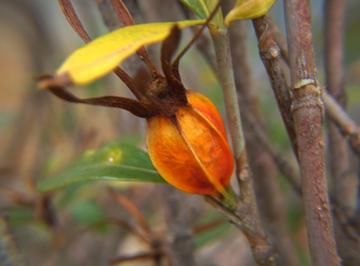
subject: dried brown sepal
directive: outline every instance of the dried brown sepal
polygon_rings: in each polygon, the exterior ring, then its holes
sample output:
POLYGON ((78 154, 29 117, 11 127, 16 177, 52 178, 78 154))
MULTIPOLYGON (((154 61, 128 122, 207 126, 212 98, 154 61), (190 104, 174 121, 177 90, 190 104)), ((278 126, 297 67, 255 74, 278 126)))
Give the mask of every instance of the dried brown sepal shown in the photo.
MULTIPOLYGON (((122 0, 111 0, 111 1, 118 16, 123 26, 124 27, 134 25, 136 24, 134 20, 129 11, 125 5, 122 0)), ((138 56, 139 55, 140 59, 144 61, 149 69, 152 73, 154 77, 159 76, 161 76, 160 75, 156 68, 153 64, 148 55, 146 50, 145 49, 143 45, 137 52, 138 56)))
POLYGON ((136 116, 143 118, 147 118, 152 116, 158 113, 158 110, 154 107, 132 99, 121 97, 111 96, 107 96, 95 98, 83 99, 78 98, 74 95, 64 88, 58 85, 51 76, 43 76, 38 78, 40 80, 39 84, 47 84, 47 88, 55 95, 60 98, 66 101, 76 103, 81 103, 85 104, 103 106, 120 108, 126 110, 130 112, 136 116))
POLYGON ((145 66, 140 66, 137 71, 134 78, 135 86, 138 91, 143 95, 147 94, 146 93, 146 89, 150 81, 150 77, 148 69, 145 68, 145 66))
MULTIPOLYGON (((72 5, 70 0, 58 0, 60 7, 68 22, 74 30, 85 43, 91 42, 91 38, 90 38, 78 17, 72 5)), ((128 87, 137 98, 140 99, 139 94, 136 92, 133 80, 124 70, 118 67, 113 71, 128 87)), ((65 80, 61 83, 61 86, 68 86, 72 85, 71 79, 65 80), (67 83, 64 81, 68 81, 67 83)), ((53 84, 45 85, 46 84, 41 85, 39 83, 39 88, 45 88, 53 84)), ((58 76, 55 80, 59 80, 58 76)), ((66 78, 70 78, 67 75, 66 78)))
POLYGON ((60 6, 64 15, 71 26, 74 30, 84 42, 89 43, 91 40, 89 36, 85 30, 74 9, 70 0, 58 0, 60 6))
POLYGON ((70 86, 74 85, 72 81, 70 76, 66 73, 54 78, 49 75, 45 75, 37 77, 37 82, 38 80, 37 87, 39 90, 46 89, 50 87, 55 87, 70 86))
POLYGON ((121 79, 134 95, 139 101, 142 98, 141 95, 137 89, 136 83, 134 81, 122 68, 118 67, 113 71, 120 79, 121 79))
POLYGON ((171 60, 179 45, 181 37, 181 30, 175 25, 174 25, 169 35, 163 42, 161 49, 161 57, 162 69, 168 81, 170 86, 171 86, 172 81, 174 77, 180 81, 180 76, 178 71, 173 71, 171 67, 171 60))

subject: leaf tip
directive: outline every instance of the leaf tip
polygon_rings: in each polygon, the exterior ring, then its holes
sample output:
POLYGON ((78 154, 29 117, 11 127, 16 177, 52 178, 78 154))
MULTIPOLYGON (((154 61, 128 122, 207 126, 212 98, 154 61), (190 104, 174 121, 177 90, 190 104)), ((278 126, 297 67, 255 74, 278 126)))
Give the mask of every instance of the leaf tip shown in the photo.
POLYGON ((69 86, 73 85, 73 83, 69 74, 68 73, 64 73, 54 78, 53 76, 49 75, 42 75, 36 78, 37 82, 37 89, 40 90, 47 89, 51 87, 56 87, 69 86))

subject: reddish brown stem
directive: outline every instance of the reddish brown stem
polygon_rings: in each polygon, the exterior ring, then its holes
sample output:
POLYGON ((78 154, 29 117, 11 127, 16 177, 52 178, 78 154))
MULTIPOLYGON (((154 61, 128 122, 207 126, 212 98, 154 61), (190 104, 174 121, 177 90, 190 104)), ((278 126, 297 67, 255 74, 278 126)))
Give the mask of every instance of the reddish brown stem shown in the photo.
POLYGON ((242 110, 248 115, 244 116, 244 122, 249 123, 249 134, 252 134, 256 139, 259 145, 261 145, 263 150, 269 154, 276 165, 278 169, 288 180, 292 186, 295 191, 300 195, 302 194, 301 187, 301 180, 299 175, 286 159, 282 157, 282 155, 277 151, 275 149, 271 144, 266 133, 263 128, 256 119, 252 113, 250 108, 248 108, 245 102, 240 98, 239 101, 242 110))
POLYGON ((291 70, 292 112, 298 144, 298 155, 301 171, 303 198, 306 214, 306 221, 311 258, 313 265, 340 265, 340 260, 337 254, 333 228, 333 224, 330 210, 325 172, 325 166, 323 150, 324 144, 322 137, 322 132, 323 106, 320 98, 321 94, 317 84, 314 54, 312 44, 312 35, 310 9, 310 2, 301 0, 285 0, 285 6, 286 26, 291 70))
POLYGON ((274 39, 270 30, 269 31, 270 26, 269 21, 266 16, 253 20, 255 30, 259 43, 259 50, 260 56, 263 62, 269 76, 272 88, 276 97, 279 108, 281 114, 286 128, 295 154, 297 155, 297 150, 298 150, 295 130, 293 118, 291 114, 291 99, 290 95, 283 72, 281 65, 281 61, 280 50, 274 39))
MULTIPOLYGON (((350 144, 354 152, 360 155, 360 129, 357 125, 350 117, 337 101, 325 90, 323 92, 322 99, 328 116, 332 121, 336 123, 339 129, 344 136, 349 136, 350 144)), ((280 48, 282 57, 287 64, 290 65, 288 54, 287 44, 286 40, 279 30, 273 22, 274 21, 269 20, 270 25, 270 29, 273 35, 275 41, 280 48)))

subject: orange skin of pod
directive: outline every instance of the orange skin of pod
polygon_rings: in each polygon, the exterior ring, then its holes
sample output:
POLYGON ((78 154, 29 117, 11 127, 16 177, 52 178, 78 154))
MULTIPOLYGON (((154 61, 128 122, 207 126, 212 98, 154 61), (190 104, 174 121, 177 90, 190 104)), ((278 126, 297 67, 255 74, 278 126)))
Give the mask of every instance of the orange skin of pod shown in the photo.
POLYGON ((232 153, 227 141, 225 128, 221 116, 213 103, 206 97, 196 92, 190 91, 185 91, 190 105, 181 106, 177 111, 176 115, 182 135, 168 116, 154 116, 147 119, 147 133, 146 138, 149 155, 155 167, 161 175, 168 183, 185 192, 193 194, 202 194, 213 195, 219 198, 222 191, 228 188, 234 165, 232 153))

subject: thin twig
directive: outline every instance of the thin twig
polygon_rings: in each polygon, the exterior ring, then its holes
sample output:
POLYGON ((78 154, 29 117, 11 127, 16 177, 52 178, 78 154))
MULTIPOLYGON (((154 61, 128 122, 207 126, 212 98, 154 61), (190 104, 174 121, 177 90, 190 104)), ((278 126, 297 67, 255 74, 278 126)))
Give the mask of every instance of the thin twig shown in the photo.
POLYGON ((296 133, 298 148, 298 155, 300 166, 302 181, 303 200, 305 205, 306 221, 311 259, 314 266, 321 265, 340 265, 340 259, 337 254, 336 246, 334 236, 333 225, 329 203, 325 169, 324 153, 323 149, 324 145, 322 135, 323 105, 321 99, 321 93, 319 90, 316 75, 314 53, 312 45, 312 37, 310 7, 310 1, 294 0, 285 0, 285 10, 287 37, 291 70, 292 110, 296 133))
POLYGON ((290 183, 292 187, 300 196, 302 195, 301 186, 301 179, 297 172, 289 162, 274 148, 269 139, 263 128, 251 112, 251 109, 247 107, 247 104, 239 96, 239 100, 242 111, 248 115, 243 117, 244 122, 248 123, 250 132, 249 133, 253 135, 261 146, 264 151, 268 152, 278 169, 287 179, 290 183))
POLYGON ((248 210, 247 212, 257 216, 257 218, 252 217, 251 221, 254 227, 261 231, 261 227, 257 209, 255 195, 253 187, 253 180, 252 180, 245 150, 245 143, 237 98, 232 62, 230 53, 229 34, 226 28, 222 29, 219 29, 216 35, 212 36, 214 43, 218 65, 218 76, 223 89, 225 104, 232 142, 232 143, 236 166, 236 175, 239 181, 241 193, 241 197, 242 205, 247 206, 248 210))
MULTIPOLYGON (((275 251, 278 255, 275 260, 278 266, 297 265, 295 250, 287 230, 285 209, 283 201, 276 177, 276 167, 270 154, 264 148, 261 142, 254 133, 254 124, 258 125, 257 129, 263 124, 264 118, 260 106, 256 88, 254 83, 247 44, 246 29, 243 21, 236 21, 230 31, 231 50, 233 59, 235 78, 235 82, 237 90, 241 96, 242 103, 239 103, 241 110, 241 116, 243 123, 246 142, 250 165, 253 172, 254 183, 259 211, 270 239, 275 251), (249 116, 253 117, 252 124, 249 120, 249 116)), ((233 5, 227 9, 233 8, 233 5)))
POLYGON ((290 65, 290 60, 288 55, 288 51, 286 39, 276 25, 273 19, 270 15, 266 15, 268 23, 269 23, 270 30, 272 34, 272 37, 279 47, 281 52, 281 55, 285 62, 289 65, 290 65))
POLYGON ((209 196, 205 196, 205 201, 214 207, 218 212, 222 214, 229 219, 230 223, 234 224, 237 227, 242 230, 242 231, 247 238, 251 246, 252 253, 258 265, 265 265, 272 266, 276 265, 275 262, 275 254, 271 245, 264 235, 259 233, 255 231, 250 227, 245 224, 242 218, 238 214, 226 207, 219 201, 215 197, 209 196))
POLYGON ((270 26, 269 21, 266 16, 256 19, 254 19, 253 22, 255 30, 259 43, 259 50, 260 56, 263 62, 269 76, 272 88, 276 97, 279 108, 281 114, 291 142, 295 154, 297 157, 297 151, 298 149, 293 118, 291 114, 291 97, 289 91, 283 72, 280 62, 281 59, 279 47, 277 46, 269 29, 270 26))
MULTIPOLYGON (((359 136, 360 132, 360 128, 359 127, 356 123, 334 98, 325 90, 324 89, 322 96, 323 101, 325 106, 326 106, 326 112, 333 122, 335 122, 339 129, 345 137, 350 136, 350 138, 354 137, 359 136)), ((357 150, 355 145, 355 147, 352 147, 354 151, 360 155, 359 150, 357 150)))
MULTIPOLYGON (((252 175, 248 163, 240 114, 235 86, 234 74, 232 64, 229 37, 229 33, 225 26, 221 24, 222 20, 217 15, 218 25, 218 29, 212 36, 214 44, 218 68, 218 76, 223 89, 224 98, 235 160, 236 166, 236 175, 239 182, 241 195, 237 212, 242 219, 243 227, 242 229, 252 246, 252 254, 259 265, 275 264, 274 259, 274 252, 271 245, 265 240, 266 244, 260 240, 265 238, 263 229, 257 207, 252 175), (255 234, 247 234, 245 228, 255 234)), ((208 0, 209 10, 212 10, 215 4, 208 0)))

